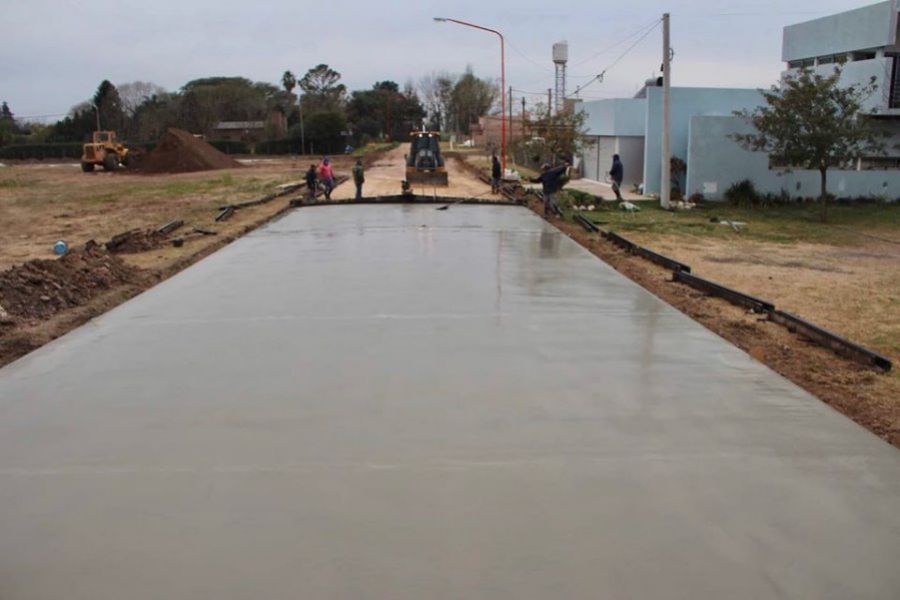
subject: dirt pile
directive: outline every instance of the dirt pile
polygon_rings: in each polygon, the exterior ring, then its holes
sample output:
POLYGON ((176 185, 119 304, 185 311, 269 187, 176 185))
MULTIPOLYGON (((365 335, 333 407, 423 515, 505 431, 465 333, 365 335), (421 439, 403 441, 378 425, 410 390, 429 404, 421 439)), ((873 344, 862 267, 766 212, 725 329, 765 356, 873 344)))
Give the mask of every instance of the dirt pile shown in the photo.
POLYGON ((151 229, 145 230, 135 229, 113 237, 112 239, 104 244, 107 250, 114 254, 129 254, 142 252, 159 248, 167 243, 168 239, 167 235, 156 230, 151 229))
POLYGON ((179 173, 223 169, 237 168, 243 166, 237 161, 186 131, 170 127, 159 141, 155 148, 143 158, 139 164, 139 171, 146 174, 179 173))
POLYGON ((83 305, 101 293, 121 284, 136 281, 139 277, 137 269, 129 266, 91 240, 81 249, 73 250, 59 259, 49 259, 33 260, 0 273, 0 304, 12 317, 45 319, 65 309, 83 305))

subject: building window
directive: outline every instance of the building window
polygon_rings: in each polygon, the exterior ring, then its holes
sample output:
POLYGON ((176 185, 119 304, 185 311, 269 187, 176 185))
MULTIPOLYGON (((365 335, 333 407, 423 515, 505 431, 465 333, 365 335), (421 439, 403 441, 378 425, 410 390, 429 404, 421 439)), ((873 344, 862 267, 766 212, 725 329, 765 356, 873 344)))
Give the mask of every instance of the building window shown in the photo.
POLYGON ((851 60, 855 62, 859 61, 872 60, 876 58, 876 51, 863 51, 861 52, 853 52, 851 55, 851 60))
POLYGON ((791 69, 798 69, 811 67, 815 66, 815 58, 810 58, 808 59, 803 59, 791 61, 788 62, 788 67, 791 69))
POLYGON ((900 169, 900 157, 863 157, 860 162, 860 170, 896 170, 900 169))

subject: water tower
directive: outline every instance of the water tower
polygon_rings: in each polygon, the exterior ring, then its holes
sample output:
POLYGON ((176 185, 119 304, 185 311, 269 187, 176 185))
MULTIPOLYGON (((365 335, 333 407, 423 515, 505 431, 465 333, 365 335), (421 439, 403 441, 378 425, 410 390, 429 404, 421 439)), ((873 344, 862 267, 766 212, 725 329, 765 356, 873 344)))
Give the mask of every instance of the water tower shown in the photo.
POLYGON ((566 66, 568 58, 568 45, 566 41, 562 41, 554 44, 552 50, 553 60, 555 67, 555 87, 554 112, 559 113, 564 107, 564 101, 566 94, 566 66))

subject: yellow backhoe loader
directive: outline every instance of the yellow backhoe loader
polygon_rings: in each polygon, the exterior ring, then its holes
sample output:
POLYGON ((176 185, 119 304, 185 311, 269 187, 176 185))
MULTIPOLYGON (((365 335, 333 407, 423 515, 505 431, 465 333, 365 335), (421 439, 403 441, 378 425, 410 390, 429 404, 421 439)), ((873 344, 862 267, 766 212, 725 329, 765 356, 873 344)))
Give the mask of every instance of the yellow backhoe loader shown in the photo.
POLYGON ((420 183, 433 186, 449 186, 448 177, 443 158, 440 153, 440 132, 415 131, 410 134, 411 140, 410 150, 406 157, 406 181, 410 183, 420 183))
POLYGON ((84 172, 92 172, 96 166, 101 166, 108 171, 113 171, 120 165, 129 166, 134 157, 132 152, 121 143, 116 140, 116 131, 94 131, 91 142, 83 145, 83 153, 81 159, 81 167, 84 172))

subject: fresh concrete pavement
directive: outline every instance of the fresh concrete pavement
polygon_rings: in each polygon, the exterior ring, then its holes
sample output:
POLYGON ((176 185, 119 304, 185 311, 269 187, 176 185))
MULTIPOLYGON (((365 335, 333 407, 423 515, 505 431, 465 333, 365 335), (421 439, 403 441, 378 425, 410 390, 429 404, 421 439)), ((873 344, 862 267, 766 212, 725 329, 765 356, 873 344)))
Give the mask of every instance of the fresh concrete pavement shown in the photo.
POLYGON ((900 453, 623 277, 524 208, 396 205, 303 208, 246 237, 127 303, 0 371, 0 599, 303 598, 534 598, 897 598, 900 588, 900 453))

